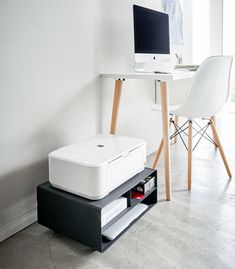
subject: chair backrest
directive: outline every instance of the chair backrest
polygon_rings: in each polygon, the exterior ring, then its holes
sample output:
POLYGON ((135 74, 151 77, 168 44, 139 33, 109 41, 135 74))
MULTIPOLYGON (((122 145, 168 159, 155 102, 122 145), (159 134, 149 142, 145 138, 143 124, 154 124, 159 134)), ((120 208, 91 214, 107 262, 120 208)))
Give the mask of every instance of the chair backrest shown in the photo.
POLYGON ((184 101, 178 110, 187 118, 204 118, 212 116, 222 109, 227 100, 229 96, 229 89, 231 68, 232 64, 233 58, 229 56, 213 56, 206 59, 200 66, 196 72, 191 84, 191 86, 186 96, 184 101))

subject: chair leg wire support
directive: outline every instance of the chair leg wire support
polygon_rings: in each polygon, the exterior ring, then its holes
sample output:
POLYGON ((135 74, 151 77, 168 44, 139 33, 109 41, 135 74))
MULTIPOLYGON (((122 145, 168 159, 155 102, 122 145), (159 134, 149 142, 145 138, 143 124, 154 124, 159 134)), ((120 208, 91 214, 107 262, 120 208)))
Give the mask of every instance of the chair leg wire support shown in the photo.
MULTIPOLYGON (((188 152, 188 190, 191 191, 192 171, 192 153, 198 145, 200 141, 204 138, 218 148, 226 169, 229 177, 231 178, 232 174, 227 161, 226 157, 216 130, 215 125, 213 119, 202 119, 207 121, 207 124, 202 128, 196 121, 192 120, 187 120, 182 126, 178 126, 173 119, 172 114, 171 116, 169 126, 174 125, 175 131, 170 137, 170 139, 174 139, 178 134, 188 152), (192 139, 199 135, 199 138, 193 148, 192 144, 192 139), (213 138, 207 133, 208 127, 211 127, 213 134, 213 138), (186 145, 183 135, 187 137, 188 146, 186 145), (193 130, 195 134, 193 136, 193 130), (188 130, 188 132, 185 131, 188 130)), ((155 169, 158 163, 163 147, 163 138, 156 153, 154 162, 152 168, 155 169)))
MULTIPOLYGON (((217 147, 218 147, 217 143, 215 141, 207 132, 207 131, 209 127, 212 123, 210 119, 207 124, 203 127, 200 126, 196 121, 188 120, 181 126, 178 126, 175 122, 175 121, 171 119, 171 123, 173 124, 176 131, 170 136, 170 139, 172 139, 179 135, 180 138, 183 143, 183 144, 187 151, 188 151, 188 148, 182 134, 188 137, 188 135, 186 132, 186 130, 188 130, 190 122, 192 125, 192 129, 196 132, 193 136, 194 139, 197 135, 201 135, 200 136, 192 150, 193 151, 194 151, 200 142, 202 138, 206 139, 208 141, 217 147)), ((208 119, 203 119, 206 120, 208 119)))

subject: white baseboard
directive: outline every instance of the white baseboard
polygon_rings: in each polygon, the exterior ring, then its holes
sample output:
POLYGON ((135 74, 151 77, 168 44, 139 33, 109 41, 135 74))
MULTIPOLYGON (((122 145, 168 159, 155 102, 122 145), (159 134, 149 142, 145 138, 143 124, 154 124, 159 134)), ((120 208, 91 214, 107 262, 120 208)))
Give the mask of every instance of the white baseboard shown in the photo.
POLYGON ((37 221, 37 209, 35 209, 31 211, 13 221, 7 224, 2 227, 0 227, 0 242, 1 242, 6 239, 18 232, 30 225, 37 221))

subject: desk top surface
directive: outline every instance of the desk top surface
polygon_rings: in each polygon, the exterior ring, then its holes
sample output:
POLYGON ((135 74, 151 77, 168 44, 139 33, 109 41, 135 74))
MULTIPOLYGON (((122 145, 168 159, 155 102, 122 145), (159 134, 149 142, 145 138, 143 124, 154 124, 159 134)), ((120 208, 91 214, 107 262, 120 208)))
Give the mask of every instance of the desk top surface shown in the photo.
POLYGON ((117 80, 118 79, 147 79, 156 80, 164 82, 176 80, 187 79, 191 78, 194 76, 195 72, 189 71, 179 71, 172 73, 168 74, 156 73, 142 73, 138 72, 122 73, 104 73, 100 75, 102 79, 103 78, 112 78, 117 80))

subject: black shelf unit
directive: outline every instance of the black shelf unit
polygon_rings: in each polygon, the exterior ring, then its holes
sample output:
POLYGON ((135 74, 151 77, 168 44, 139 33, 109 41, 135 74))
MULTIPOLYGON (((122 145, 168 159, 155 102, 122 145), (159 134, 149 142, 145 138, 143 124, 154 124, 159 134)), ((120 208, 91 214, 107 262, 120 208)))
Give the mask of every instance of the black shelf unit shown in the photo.
POLYGON ((157 171, 149 168, 145 168, 144 171, 136 175, 114 190, 104 198, 100 200, 89 200, 72 194, 55 188, 48 182, 42 184, 37 187, 38 217, 38 223, 51 229, 58 233, 62 234, 82 243, 100 252, 104 252, 109 247, 153 206, 157 203, 157 171), (111 241, 108 240, 102 236, 102 232, 116 222, 121 217, 139 203, 144 203, 149 207, 136 219, 117 237, 111 241), (122 196, 127 197, 128 207, 116 217, 113 219, 102 228, 101 225, 101 211, 107 204, 122 196), (131 198, 131 189, 148 176, 155 176, 155 187, 140 200, 131 198))

